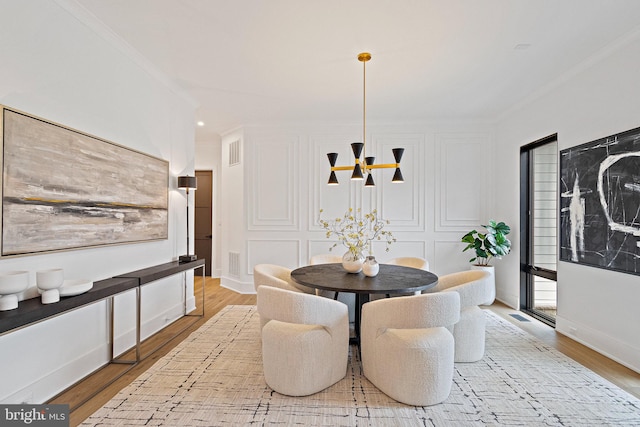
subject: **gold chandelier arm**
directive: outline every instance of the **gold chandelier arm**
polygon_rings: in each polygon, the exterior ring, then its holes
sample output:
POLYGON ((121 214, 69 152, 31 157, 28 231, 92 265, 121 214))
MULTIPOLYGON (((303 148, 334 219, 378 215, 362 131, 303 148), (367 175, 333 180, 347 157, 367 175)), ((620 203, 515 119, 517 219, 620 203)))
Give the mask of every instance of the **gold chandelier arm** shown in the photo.
POLYGON ((367 165, 367 169, 389 168, 398 168, 400 167, 400 163, 391 163, 387 164, 381 164, 367 165))
POLYGON ((352 171, 354 168, 354 166, 334 166, 329 170, 334 171, 340 171, 347 170, 352 171))

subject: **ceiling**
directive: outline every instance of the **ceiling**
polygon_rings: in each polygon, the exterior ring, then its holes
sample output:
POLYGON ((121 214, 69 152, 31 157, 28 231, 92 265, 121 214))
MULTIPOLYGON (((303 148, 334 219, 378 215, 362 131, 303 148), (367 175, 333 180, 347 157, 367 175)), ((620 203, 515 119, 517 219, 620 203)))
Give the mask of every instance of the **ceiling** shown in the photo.
POLYGON ((366 69, 367 121, 402 122, 433 120, 495 120, 582 67, 640 31, 640 0, 242 0, 75 0, 198 102, 197 118, 206 124, 195 129, 198 141, 242 125, 277 123, 357 123, 362 120, 363 65, 357 59, 358 52, 369 51, 373 56, 366 69))

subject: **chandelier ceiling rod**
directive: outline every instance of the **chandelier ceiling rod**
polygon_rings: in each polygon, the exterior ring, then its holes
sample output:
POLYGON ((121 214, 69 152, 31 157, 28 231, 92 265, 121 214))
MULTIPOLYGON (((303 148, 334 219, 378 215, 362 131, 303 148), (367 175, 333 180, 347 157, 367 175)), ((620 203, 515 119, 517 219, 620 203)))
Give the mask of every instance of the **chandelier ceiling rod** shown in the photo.
POLYGON ((335 171, 352 170, 351 180, 364 180, 363 173, 368 175, 364 186, 370 187, 375 186, 372 174, 372 169, 387 168, 395 168, 395 172, 391 182, 398 183, 404 182, 400 168, 400 162, 405 148, 397 148, 391 149, 396 163, 382 164, 374 164, 375 157, 366 155, 366 64, 371 58, 371 54, 367 52, 363 52, 358 55, 358 60, 363 63, 363 142, 355 142, 351 144, 352 149, 355 160, 354 166, 336 166, 338 153, 326 153, 331 167, 331 170, 328 185, 339 185, 335 171), (361 154, 364 154, 364 159, 360 160, 361 154))

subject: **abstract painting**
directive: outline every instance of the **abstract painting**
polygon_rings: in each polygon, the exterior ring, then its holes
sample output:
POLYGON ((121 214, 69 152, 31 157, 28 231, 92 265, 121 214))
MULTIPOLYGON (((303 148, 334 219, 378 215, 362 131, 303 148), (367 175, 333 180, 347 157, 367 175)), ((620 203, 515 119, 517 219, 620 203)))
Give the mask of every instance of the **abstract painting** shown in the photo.
POLYGON ((2 111, 2 256, 37 253, 105 245, 163 239, 168 238, 168 188, 169 168, 168 162, 86 134, 4 107, 2 111))
POLYGON ((560 151, 560 260, 640 275, 640 127, 631 130, 560 151))

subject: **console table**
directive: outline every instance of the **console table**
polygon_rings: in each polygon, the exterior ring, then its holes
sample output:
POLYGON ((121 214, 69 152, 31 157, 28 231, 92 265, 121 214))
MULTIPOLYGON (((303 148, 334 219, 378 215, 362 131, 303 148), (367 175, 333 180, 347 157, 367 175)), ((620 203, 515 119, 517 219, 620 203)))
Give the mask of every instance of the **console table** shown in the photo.
MULTIPOLYGON (((113 301, 110 305, 110 339, 111 343, 110 352, 110 361, 113 363, 123 363, 136 364, 142 360, 141 351, 141 340, 140 336, 141 326, 141 287, 160 279, 185 271, 201 268, 203 281, 202 288, 202 307, 200 313, 192 314, 187 313, 187 307, 186 282, 183 283, 183 316, 190 316, 198 318, 204 317, 205 313, 204 309, 205 287, 205 259, 201 259, 191 262, 172 262, 151 267, 115 276, 114 279, 133 279, 137 282, 136 293, 136 344, 135 346, 136 360, 126 360, 115 358, 113 353, 114 309, 113 301)), ((187 325, 171 337, 152 350, 149 354, 151 354, 191 326, 194 322, 187 325)))
MULTIPOLYGON (((108 363, 122 363, 131 365, 130 368, 121 373, 73 408, 77 408, 118 379, 143 359, 140 352, 141 300, 141 287, 157 280, 179 273, 202 268, 202 308, 200 313, 192 314, 187 313, 186 300, 186 278, 183 284, 184 316, 204 317, 205 279, 205 259, 199 259, 195 261, 181 263, 177 261, 170 262, 123 274, 106 279, 94 282, 92 289, 85 293, 75 296, 61 297, 59 302, 50 304, 42 304, 41 299, 36 298, 20 301, 17 309, 6 311, 0 311, 0 335, 4 335, 90 304, 105 300, 109 303, 110 317, 110 359, 108 363), (136 356, 135 360, 125 360, 118 358, 114 358, 114 296, 131 290, 136 290, 136 343, 135 348, 136 356)), ((193 324, 193 322, 153 350, 149 354, 154 352, 193 324)))

